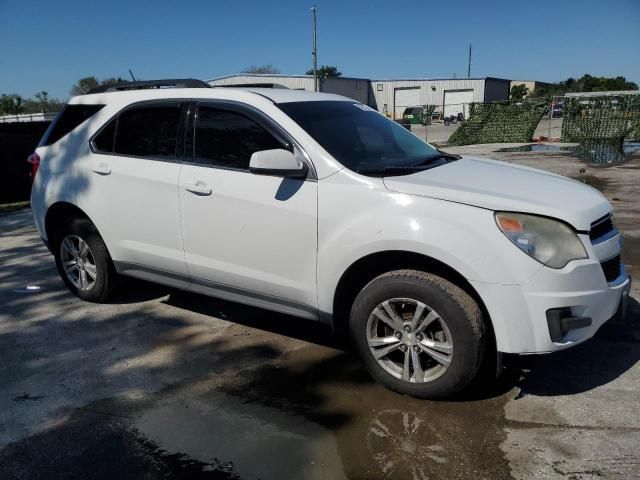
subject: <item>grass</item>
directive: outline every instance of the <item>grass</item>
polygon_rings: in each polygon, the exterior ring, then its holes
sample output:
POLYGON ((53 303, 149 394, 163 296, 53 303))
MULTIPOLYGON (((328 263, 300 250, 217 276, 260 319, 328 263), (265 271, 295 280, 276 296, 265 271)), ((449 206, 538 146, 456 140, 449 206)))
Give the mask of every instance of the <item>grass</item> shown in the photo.
POLYGON ((30 202, 28 201, 24 201, 22 202, 16 202, 10 203, 0 204, 0 214, 12 212, 30 207, 30 202))

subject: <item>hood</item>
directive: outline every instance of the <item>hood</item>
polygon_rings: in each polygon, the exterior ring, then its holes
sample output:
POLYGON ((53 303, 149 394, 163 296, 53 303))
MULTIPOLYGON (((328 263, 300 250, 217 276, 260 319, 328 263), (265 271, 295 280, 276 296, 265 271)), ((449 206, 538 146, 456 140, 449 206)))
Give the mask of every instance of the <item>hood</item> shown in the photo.
POLYGON ((445 165, 410 175, 383 178, 386 188, 395 192, 428 197, 466 204, 496 211, 499 210, 538 214, 564 220, 578 230, 589 230, 592 222, 609 213, 613 208, 599 191, 582 183, 558 175, 535 169, 498 161, 471 157, 463 158, 445 165))

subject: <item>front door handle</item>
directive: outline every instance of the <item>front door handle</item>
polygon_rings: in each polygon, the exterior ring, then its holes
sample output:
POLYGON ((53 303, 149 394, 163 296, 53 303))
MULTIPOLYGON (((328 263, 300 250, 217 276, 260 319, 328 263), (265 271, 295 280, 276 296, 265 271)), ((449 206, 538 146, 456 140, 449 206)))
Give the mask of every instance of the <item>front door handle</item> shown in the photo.
POLYGON ((98 165, 91 168, 92 171, 100 175, 108 175, 112 172, 111 171, 110 167, 106 164, 102 163, 98 165))
POLYGON ((185 184, 184 189, 188 191, 197 195, 206 196, 211 195, 212 190, 208 185, 199 182, 195 184, 185 184))

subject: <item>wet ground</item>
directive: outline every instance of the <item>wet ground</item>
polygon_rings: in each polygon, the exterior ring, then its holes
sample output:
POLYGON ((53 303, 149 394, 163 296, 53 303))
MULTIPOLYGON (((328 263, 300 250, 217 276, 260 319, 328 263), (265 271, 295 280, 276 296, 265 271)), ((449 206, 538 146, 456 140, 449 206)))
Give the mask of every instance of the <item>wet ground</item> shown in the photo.
POLYGON ((499 149, 498 152, 571 152, 574 156, 592 166, 600 166, 605 167, 624 164, 627 161, 634 158, 640 151, 640 142, 632 141, 627 141, 623 142, 611 140, 596 142, 596 141, 586 144, 535 143, 503 148, 499 149))
POLYGON ((507 357, 503 376, 498 383, 451 401, 421 401, 391 393, 370 380, 355 358, 337 345, 330 333, 317 324, 217 300, 132 282, 117 303, 102 305, 82 303, 67 292, 58 278, 51 257, 37 237, 28 211, 0 215, 0 479, 170 479, 508 479, 558 478, 563 479, 640 478, 640 242, 640 161, 632 160, 622 166, 599 170, 561 153, 491 153, 497 146, 478 146, 456 149, 556 171, 600 187, 617 209, 616 222, 626 236, 625 261, 636 278, 628 317, 608 322, 592 340, 569 351, 547 356, 507 357))

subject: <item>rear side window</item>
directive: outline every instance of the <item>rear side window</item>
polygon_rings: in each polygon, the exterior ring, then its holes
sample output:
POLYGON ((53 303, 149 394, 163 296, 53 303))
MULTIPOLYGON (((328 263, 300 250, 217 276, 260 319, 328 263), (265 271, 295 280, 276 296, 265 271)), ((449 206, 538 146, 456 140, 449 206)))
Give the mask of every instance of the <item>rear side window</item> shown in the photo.
POLYGON ((195 129, 195 162, 202 163, 218 167, 248 170, 250 159, 253 153, 264 150, 283 148, 283 144, 279 141, 263 127, 255 121, 239 113, 209 106, 199 106, 195 129))
POLYGON ((117 119, 112 119, 106 127, 104 127, 100 133, 94 138, 93 143, 94 147, 99 151, 112 153, 115 139, 115 132, 117 121, 117 119))
POLYGON ((45 134, 45 139, 42 143, 43 146, 48 146, 53 144, 65 136, 104 107, 104 105, 66 105, 60 114, 50 128, 45 134))
MULTIPOLYGON (((150 105, 135 107, 127 110, 118 115, 113 152, 117 154, 145 157, 175 157, 176 153, 178 133, 181 113, 181 104, 150 105)), ((108 146, 109 126, 95 139, 108 146)), ((100 148, 95 141, 96 148, 100 148)))

